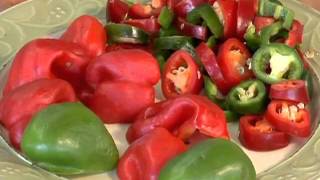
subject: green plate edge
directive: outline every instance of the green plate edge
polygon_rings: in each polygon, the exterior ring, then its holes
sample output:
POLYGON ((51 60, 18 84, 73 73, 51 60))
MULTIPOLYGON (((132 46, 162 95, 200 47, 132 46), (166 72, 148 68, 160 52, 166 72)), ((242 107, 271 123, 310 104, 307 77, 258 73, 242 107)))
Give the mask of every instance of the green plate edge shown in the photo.
MULTIPOLYGON (((11 61, 17 50, 27 42, 35 38, 41 37, 58 32, 66 28, 69 23, 77 17, 83 14, 90 14, 96 16, 104 22, 106 0, 29 0, 14 7, 0 13, 0 70, 11 61)), ((317 128, 314 134, 304 146, 287 160, 266 171, 259 174, 257 179, 262 180, 313 180, 320 179, 320 129, 316 123, 317 128)), ((9 147, 3 138, 0 138, 0 179, 17 180, 40 180, 44 179, 49 180, 62 180, 66 178, 57 176, 32 165, 25 161, 22 157, 9 147)), ((282 2, 295 11, 296 17, 305 24, 304 40, 303 49, 320 49, 320 13, 296 0, 283 0, 282 2)), ((315 73, 317 80, 320 81, 320 62, 316 61, 320 60, 320 56, 317 52, 314 58, 309 61, 315 73)), ((314 117, 320 117, 317 113, 314 117)))

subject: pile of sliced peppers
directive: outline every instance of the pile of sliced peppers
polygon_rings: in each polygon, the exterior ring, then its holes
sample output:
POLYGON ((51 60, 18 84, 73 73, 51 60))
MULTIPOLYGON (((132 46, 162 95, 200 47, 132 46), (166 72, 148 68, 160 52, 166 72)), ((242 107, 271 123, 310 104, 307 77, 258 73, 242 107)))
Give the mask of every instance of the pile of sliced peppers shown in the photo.
POLYGON ((294 19, 294 12, 277 0, 109 0, 107 4, 107 22, 104 26, 94 17, 86 16, 78 18, 68 29, 59 40, 36 40, 29 43, 18 52, 11 69, 0 106, 0 122, 8 129, 11 142, 36 164, 46 169, 61 175, 73 175, 104 172, 118 167, 117 173, 120 179, 145 180, 158 179, 162 180, 189 179, 239 179, 252 180, 256 179, 256 172, 248 156, 235 144, 231 143, 227 123, 239 123, 239 139, 242 145, 249 149, 257 151, 268 151, 286 147, 290 142, 291 137, 309 137, 311 133, 311 122, 308 107, 312 93, 312 78, 300 48, 302 42, 303 26, 299 21, 294 19), (102 124, 131 123, 125 136, 130 145, 121 158, 111 136, 102 124), (160 80, 163 97, 160 102, 154 103, 156 95, 154 87, 160 80), (22 106, 31 108, 24 110, 22 106))

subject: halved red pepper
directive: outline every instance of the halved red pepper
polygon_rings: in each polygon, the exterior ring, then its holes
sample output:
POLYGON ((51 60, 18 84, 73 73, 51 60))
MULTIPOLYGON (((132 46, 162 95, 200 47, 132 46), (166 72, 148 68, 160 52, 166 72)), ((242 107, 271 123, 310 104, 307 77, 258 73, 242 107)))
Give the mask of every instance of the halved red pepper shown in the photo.
POLYGON ((299 21, 295 20, 294 21, 290 31, 289 32, 288 38, 285 40, 285 44, 287 44, 289 46, 294 48, 296 46, 302 43, 303 39, 303 30, 304 26, 299 21))
POLYGON ((187 150, 186 145, 179 139, 170 134, 166 129, 162 128, 156 128, 148 133, 144 136, 132 143, 121 158, 119 162, 117 172, 120 179, 127 180, 157 180, 159 175, 160 171, 165 164, 171 159, 187 150))
POLYGON ((194 9, 196 7, 202 4, 207 3, 207 0, 183 0, 179 1, 176 1, 174 5, 174 10, 175 14, 179 17, 185 18, 187 14, 188 13, 194 9))
POLYGON ((132 142, 147 133, 158 127, 166 128, 176 136, 188 143, 190 138, 192 139, 193 135, 198 132, 207 136, 212 137, 229 138, 229 134, 227 128, 226 118, 223 110, 218 106, 205 97, 196 95, 184 95, 173 98, 152 105, 147 108, 138 115, 133 123, 128 130, 126 135, 128 142, 132 142))
POLYGON ((253 23, 256 29, 256 32, 260 32, 263 28, 268 26, 274 23, 275 21, 276 20, 272 17, 266 17, 260 16, 256 16, 253 21, 253 23))
POLYGON ((28 124, 34 114, 51 104, 55 103, 68 102, 72 102, 77 100, 75 93, 73 89, 70 84, 63 80, 57 79, 41 79, 28 83, 27 83, 9 92, 0 102, 0 121, 9 132, 9 136, 11 142, 15 148, 20 149, 20 144, 24 130, 28 124))
POLYGON ((266 114, 266 118, 275 128, 288 134, 294 136, 302 137, 306 137, 310 136, 311 132, 311 126, 310 115, 309 110, 305 109, 304 104, 287 101, 274 100, 269 103, 266 114))
POLYGON ((160 28, 160 24, 158 22, 157 18, 153 17, 149 18, 143 19, 128 19, 123 21, 123 23, 131 25, 139 28, 149 33, 153 34, 159 32, 160 28))
POLYGON ((306 104, 309 103, 310 99, 309 101, 308 91, 306 86, 306 82, 303 80, 287 80, 289 81, 284 81, 279 83, 273 84, 271 85, 269 94, 269 98, 273 100, 284 100, 293 101, 298 103, 301 102, 306 104))
POLYGON ((17 53, 12 65, 9 73, 7 82, 3 94, 5 95, 14 89, 22 85, 37 79, 46 78, 60 78, 66 80, 74 86, 77 91, 81 89, 85 86, 84 77, 85 71, 90 59, 87 54, 85 50, 77 44, 65 42, 60 40, 48 39, 38 39, 32 41, 28 43, 17 53))
POLYGON ((61 40, 78 44, 82 47, 86 49, 91 57, 95 57, 100 55, 104 53, 107 40, 106 32, 105 31, 104 26, 100 23, 96 17, 87 15, 84 15, 79 17, 75 20, 72 23, 60 38, 61 40))
POLYGON ((227 94, 232 87, 233 85, 227 81, 222 73, 222 71, 219 66, 215 55, 213 51, 213 50, 210 49, 206 43, 201 43, 196 49, 197 54, 199 57, 207 72, 210 77, 214 82, 217 86, 220 92, 224 93, 222 94, 227 94))
POLYGON ((109 18, 111 22, 119 23, 123 21, 128 15, 129 9, 129 5, 121 0, 108 0, 107 3, 107 11, 106 9, 107 15, 105 16, 109 18))
POLYGON ((188 22, 182 18, 178 17, 176 21, 176 26, 179 31, 183 34, 187 36, 189 36, 193 37, 197 39, 204 40, 206 40, 208 32, 207 28, 205 26, 195 25, 191 23, 188 22))
POLYGON ((218 3, 223 15, 224 36, 225 37, 227 38, 232 37, 235 35, 237 27, 237 4, 236 0, 217 0, 216 3, 218 3))
POLYGON ((197 94, 201 91, 203 84, 203 78, 199 68, 195 61, 189 53, 183 50, 177 50, 174 54, 170 56, 166 64, 165 65, 162 77, 162 91, 165 97, 168 98, 183 94, 197 94))
POLYGON ((249 51, 245 45, 239 40, 235 38, 230 38, 223 43, 219 49, 218 56, 218 62, 224 76, 226 80, 234 86, 240 83, 241 81, 249 79, 254 76, 253 75, 252 71, 248 69, 248 62, 251 56, 251 55, 249 51))
POLYGON ((254 6, 257 4, 253 3, 258 0, 240 0, 238 1, 237 18, 237 34, 238 38, 242 39, 248 27, 253 20, 256 14, 256 9, 259 8, 254 6))
POLYGON ((247 115, 249 116, 244 116, 240 118, 239 127, 240 132, 239 137, 239 139, 244 146, 249 149, 259 151, 266 151, 273 150, 285 147, 289 144, 290 137, 285 133, 277 130, 262 116, 257 116, 247 115))

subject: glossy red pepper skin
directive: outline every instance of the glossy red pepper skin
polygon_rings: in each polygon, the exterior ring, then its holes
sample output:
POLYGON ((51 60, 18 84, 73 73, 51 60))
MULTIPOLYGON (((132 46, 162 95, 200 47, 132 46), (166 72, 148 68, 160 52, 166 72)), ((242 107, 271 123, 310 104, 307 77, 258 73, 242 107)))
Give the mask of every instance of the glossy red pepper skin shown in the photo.
POLYGON ((306 82, 302 80, 289 80, 287 81, 286 81, 274 84, 271 85, 269 94, 269 98, 273 100, 284 100, 293 101, 298 103, 301 102, 307 104, 308 104, 310 100, 308 94, 307 88, 306 86, 306 82))
POLYGON ((124 20, 123 23, 131 25, 139 28, 142 29, 147 32, 153 34, 158 33, 160 29, 160 24, 158 22, 157 18, 151 17, 152 18, 138 19, 132 19, 124 20))
POLYGON ((272 24, 276 21, 275 20, 273 17, 266 17, 260 16, 256 16, 253 21, 253 23, 256 29, 256 32, 260 32, 263 28, 272 24))
POLYGON ((124 81, 131 82, 139 84, 144 84, 152 86, 156 84, 160 79, 160 69, 156 59, 149 53, 145 51, 137 49, 122 49, 124 50, 113 51, 105 54, 97 58, 88 65, 87 69, 86 78, 87 82, 91 87, 95 88, 101 83, 105 81, 124 81))
POLYGON ((293 136, 304 137, 309 137, 311 133, 311 127, 310 112, 306 109, 298 109, 297 115, 296 116, 294 120, 290 120, 288 116, 281 115, 279 112, 283 106, 289 106, 296 105, 298 104, 293 102, 287 101, 282 101, 272 100, 268 106, 266 113, 266 118, 275 128, 288 134, 293 136))
POLYGON ((87 66, 90 60, 85 50, 77 44, 65 42, 60 40, 48 39, 37 39, 39 40, 34 40, 26 44, 16 55, 14 59, 9 73, 7 82, 4 90, 3 95, 7 94, 14 89, 22 85, 37 79, 46 78, 61 78, 66 80, 73 85, 75 89, 79 89, 84 83, 84 73, 87 66))
POLYGON ((184 95, 157 103, 147 108, 140 113, 128 130, 126 135, 128 142, 132 143, 135 140, 147 133, 158 127, 166 128, 176 136, 187 142, 195 133, 199 132, 207 136, 212 137, 229 138, 229 134, 227 129, 226 118, 222 109, 205 97, 196 95, 184 95))
POLYGON ((248 68, 247 62, 251 55, 249 51, 245 45, 239 40, 235 38, 230 38, 223 43, 219 49, 218 56, 218 62, 224 76, 226 80, 234 86, 240 83, 241 81, 249 79, 253 77, 253 72, 250 70, 248 68))
POLYGON ((162 91, 165 97, 168 98, 174 97, 183 94, 199 94, 203 86, 203 78, 199 68, 195 61, 189 53, 183 50, 179 50, 172 54, 166 62, 162 76, 162 84, 161 82, 162 91), (170 79, 171 76, 174 76, 180 79, 176 80, 176 81, 180 80, 180 84, 170 79), (178 92, 177 88, 176 83, 184 86, 178 92), (179 74, 181 66, 185 68, 185 73, 179 74), (182 79, 186 79, 181 83, 182 79), (175 75, 174 71, 177 71, 175 75))
POLYGON ((10 92, 4 96, 0 102, 0 122, 8 129, 11 142, 15 148, 20 149, 20 144, 21 140, 24 130, 28 124, 34 114, 51 104, 55 103, 68 102, 72 102, 77 100, 75 93, 73 89, 70 84, 63 80, 57 79, 40 79, 23 85, 10 92))
POLYGON ((129 5, 124 2, 120 0, 108 0, 107 3, 107 16, 110 20, 111 22, 118 23, 122 22, 127 17, 129 10, 129 5))
POLYGON ((166 129, 162 128, 156 128, 148 133, 144 136, 132 143, 121 158, 119 162, 117 172, 120 180, 157 180, 161 169, 168 161, 183 152, 187 149, 186 145, 179 139, 170 134, 166 129))
POLYGON ((224 23, 224 36, 225 38, 234 37, 236 33, 237 25, 237 8, 238 8, 236 0, 217 0, 216 2, 218 3, 221 9, 223 15, 224 23))
POLYGON ((138 4, 133 4, 129 9, 128 14, 130 18, 139 19, 143 19, 150 18, 153 14, 153 9, 151 5, 145 5, 137 3, 138 4))
POLYGON ((183 34, 187 36, 190 36, 195 38, 198 39, 202 40, 206 40, 208 32, 208 29, 204 26, 196 25, 189 23, 183 19, 179 17, 177 19, 175 24, 178 30, 183 34))
POLYGON ((89 56, 94 57, 98 56, 104 53, 105 51, 105 47, 107 42, 107 38, 105 30, 103 25, 98 20, 95 16, 84 15, 79 17, 75 20, 72 23, 60 38, 61 40, 78 44, 82 47, 86 49, 89 55, 89 56))
POLYGON ((197 54, 199 57, 207 72, 210 77, 214 82, 217 86, 220 92, 226 95, 232 87, 233 85, 227 81, 222 73, 222 70, 221 70, 217 61, 216 55, 214 54, 213 50, 210 49, 206 43, 200 43, 198 47, 196 49, 197 54))
POLYGON ((174 6, 174 10, 175 14, 179 17, 185 18, 187 14, 188 13, 194 9, 196 7, 207 2, 207 0, 182 0, 180 1, 175 1, 174 6))
POLYGON ((299 22, 300 21, 294 20, 293 24, 290 31, 289 32, 288 38, 285 40, 285 44, 286 44, 291 47, 293 48, 298 45, 302 43, 303 41, 303 33, 304 25, 299 22))
POLYGON ((240 131, 239 138, 241 142, 246 148, 257 151, 268 151, 277 149, 285 147, 289 144, 290 138, 286 133, 279 131, 275 130, 275 128, 265 120, 263 116, 254 116, 250 115, 246 116, 240 117, 239 128, 240 131), (259 123, 264 124, 262 125, 258 125, 259 123))
POLYGON ((155 99, 155 91, 153 86, 128 82, 115 81, 111 82, 106 81, 99 84, 95 90, 94 94, 92 96, 88 101, 88 107, 92 110, 102 119, 104 123, 129 123, 133 121, 135 116, 141 111, 154 103, 155 99))
POLYGON ((237 18, 237 37, 241 39, 243 39, 243 37, 249 25, 253 20, 256 14, 254 1, 257 1, 255 0, 240 0, 238 1, 237 18))

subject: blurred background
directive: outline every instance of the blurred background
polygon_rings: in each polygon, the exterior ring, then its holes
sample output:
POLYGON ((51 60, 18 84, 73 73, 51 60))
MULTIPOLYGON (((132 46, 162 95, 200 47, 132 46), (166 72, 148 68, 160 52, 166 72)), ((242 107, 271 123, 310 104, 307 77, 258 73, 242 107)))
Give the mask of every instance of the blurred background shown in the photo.
MULTIPOLYGON (((0 11, 1 11, 12 6, 24 1, 26 0, 0 0, 0 11)), ((320 10, 320 0, 300 0, 307 4, 316 9, 320 10)))

